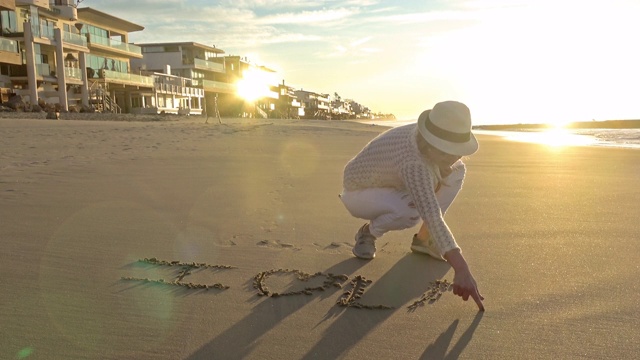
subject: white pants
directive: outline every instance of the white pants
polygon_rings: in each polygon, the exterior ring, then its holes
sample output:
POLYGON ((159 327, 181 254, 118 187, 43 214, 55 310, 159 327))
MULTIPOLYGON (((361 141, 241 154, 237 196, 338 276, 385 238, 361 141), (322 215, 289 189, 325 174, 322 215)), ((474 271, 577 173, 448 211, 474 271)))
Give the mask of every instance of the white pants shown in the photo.
MULTIPOLYGON (((340 196, 343 203, 352 216, 370 221, 369 226, 369 232, 377 238, 392 230, 402 230, 416 226, 421 219, 409 192, 390 188, 369 188, 352 191, 344 191, 340 196)), ((465 173, 465 168, 460 161, 460 166, 454 166, 455 170, 444 181, 436 193, 437 199, 443 216, 461 189, 465 173)))

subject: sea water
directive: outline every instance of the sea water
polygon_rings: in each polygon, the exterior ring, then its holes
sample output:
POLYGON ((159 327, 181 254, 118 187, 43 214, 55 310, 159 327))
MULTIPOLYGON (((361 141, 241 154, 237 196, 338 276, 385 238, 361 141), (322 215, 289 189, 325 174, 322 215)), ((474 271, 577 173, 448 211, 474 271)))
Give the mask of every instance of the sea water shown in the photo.
MULTIPOLYGON (((500 136, 510 140, 545 144, 552 146, 594 146, 623 148, 640 149, 640 129, 635 128, 631 129, 574 129, 554 128, 552 129, 531 129, 511 130, 507 131, 501 130, 473 130, 474 133, 489 135, 500 136)), ((415 123, 417 120, 399 120, 395 121, 383 120, 367 120, 359 122, 371 125, 394 127, 415 123)))
POLYGON ((537 143, 553 146, 591 146, 610 147, 640 149, 640 129, 564 129, 559 129, 530 130, 508 131, 474 130, 474 133, 500 136, 510 140, 537 143))

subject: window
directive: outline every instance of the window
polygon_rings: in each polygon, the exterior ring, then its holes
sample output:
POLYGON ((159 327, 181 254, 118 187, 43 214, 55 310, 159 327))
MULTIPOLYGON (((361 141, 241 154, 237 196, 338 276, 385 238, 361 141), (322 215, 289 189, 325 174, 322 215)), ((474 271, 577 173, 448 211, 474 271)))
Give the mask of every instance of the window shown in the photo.
POLYGON ((164 52, 164 47, 158 46, 146 46, 142 48, 142 52, 145 53, 160 53, 164 52))
POLYGON ((40 21, 40 26, 41 36, 47 38, 53 39, 54 37, 54 27, 55 23, 53 21, 46 19, 41 18, 40 21))
POLYGON ((13 11, 1 11, 0 20, 2 32, 3 35, 10 34, 18 32, 17 19, 17 14, 13 11))

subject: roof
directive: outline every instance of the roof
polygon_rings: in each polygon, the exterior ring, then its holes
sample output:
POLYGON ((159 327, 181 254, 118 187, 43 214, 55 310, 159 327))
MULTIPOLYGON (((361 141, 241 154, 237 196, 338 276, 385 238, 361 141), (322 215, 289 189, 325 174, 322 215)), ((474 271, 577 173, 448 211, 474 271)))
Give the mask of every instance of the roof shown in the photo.
POLYGON ((86 21, 94 24, 98 24, 107 26, 111 28, 122 30, 128 32, 141 31, 145 28, 142 26, 114 16, 105 13, 95 9, 89 7, 77 8, 78 15, 78 19, 82 21, 86 21))
POLYGON ((218 54, 222 54, 226 52, 223 50, 214 46, 208 46, 200 43, 194 42, 164 42, 162 43, 136 43, 136 45, 140 47, 153 46, 187 46, 204 49, 218 54))

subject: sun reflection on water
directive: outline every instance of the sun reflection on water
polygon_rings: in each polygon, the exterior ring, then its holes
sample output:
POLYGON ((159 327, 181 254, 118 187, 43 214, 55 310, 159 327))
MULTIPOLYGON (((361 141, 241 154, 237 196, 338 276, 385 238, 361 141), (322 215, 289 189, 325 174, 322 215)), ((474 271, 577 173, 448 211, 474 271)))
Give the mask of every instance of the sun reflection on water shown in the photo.
POLYGON ((562 128, 552 128, 544 131, 520 132, 514 132, 506 135, 505 138, 509 140, 516 141, 536 143, 553 147, 572 146, 584 146, 596 144, 596 139, 590 136, 576 134, 562 128))

